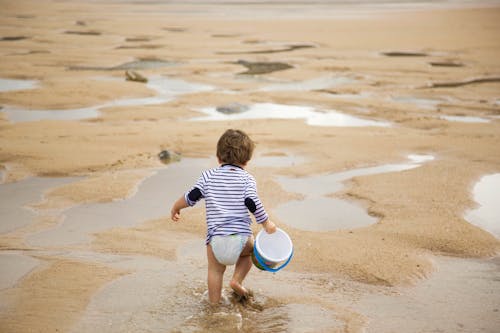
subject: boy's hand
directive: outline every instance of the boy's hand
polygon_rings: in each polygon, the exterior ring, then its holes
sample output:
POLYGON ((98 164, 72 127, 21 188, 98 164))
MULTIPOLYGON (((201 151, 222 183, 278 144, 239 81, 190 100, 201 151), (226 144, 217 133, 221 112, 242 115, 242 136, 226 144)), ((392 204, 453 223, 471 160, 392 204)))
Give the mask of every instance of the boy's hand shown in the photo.
POLYGON ((268 234, 271 234, 275 232, 276 230, 276 226, 272 221, 268 220, 263 223, 263 227, 268 234))
POLYGON ((180 211, 183 209, 188 207, 188 206, 184 198, 184 196, 181 196, 174 204, 172 207, 171 212, 171 220, 175 222, 179 221, 180 219, 180 211))
POLYGON ((173 208, 172 207, 171 214, 171 220, 175 222, 179 221, 180 219, 180 210, 176 210, 173 208))

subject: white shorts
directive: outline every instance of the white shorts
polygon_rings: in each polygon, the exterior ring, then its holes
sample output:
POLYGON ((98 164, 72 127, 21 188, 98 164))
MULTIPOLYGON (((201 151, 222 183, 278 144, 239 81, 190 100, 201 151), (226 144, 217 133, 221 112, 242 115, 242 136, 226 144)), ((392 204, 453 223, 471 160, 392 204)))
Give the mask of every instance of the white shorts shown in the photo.
POLYGON ((249 237, 245 235, 232 234, 234 235, 222 236, 212 236, 210 243, 213 252, 218 262, 224 265, 234 265, 237 261, 249 237))

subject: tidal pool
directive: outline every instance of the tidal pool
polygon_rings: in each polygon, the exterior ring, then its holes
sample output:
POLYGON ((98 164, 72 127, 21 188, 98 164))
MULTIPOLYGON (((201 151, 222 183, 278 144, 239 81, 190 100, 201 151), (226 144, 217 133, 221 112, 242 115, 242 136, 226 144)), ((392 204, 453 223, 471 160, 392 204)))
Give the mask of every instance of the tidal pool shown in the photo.
POLYGON ((489 232, 500 239, 500 173, 483 176, 475 185, 473 189, 474 200, 480 205, 475 209, 471 210, 466 213, 465 218, 466 220, 475 225, 480 227, 489 232))
POLYGON ((75 180, 77 178, 41 178, 35 177, 22 180, 17 182, 0 184, 0 214, 1 218, 0 229, 0 234, 8 232, 26 226, 35 222, 36 214, 33 210, 25 207, 28 204, 39 201, 45 191, 53 187, 59 186, 75 180))
POLYGON ((302 91, 319 90, 351 83, 356 82, 354 78, 339 76, 332 76, 330 77, 322 77, 303 81, 295 82, 285 82, 273 84, 264 87, 258 90, 263 91, 302 91))
POLYGON ((491 121, 488 119, 479 117, 469 116, 440 116, 440 118, 449 121, 455 122, 474 123, 488 123, 491 121))
POLYGON ((222 121, 233 120, 256 119, 304 119, 308 125, 315 126, 357 127, 375 126, 382 127, 390 127, 391 123, 360 118, 334 111, 317 111, 314 107, 308 106, 287 105, 270 103, 259 103, 249 106, 247 111, 237 113, 229 114, 219 112, 216 107, 209 107, 196 110, 206 115, 190 119, 193 121, 222 121))
POLYGON ((27 243, 34 246, 49 247, 67 246, 91 242, 92 234, 116 227, 131 227, 151 219, 169 216, 171 205, 183 192, 188 190, 200 175, 203 169, 210 167, 209 159, 186 159, 170 164, 165 168, 160 169, 152 176, 144 180, 139 186, 136 194, 129 198, 108 203, 84 204, 65 211, 65 218, 63 222, 55 227, 27 237, 27 243))
POLYGON ((298 178, 279 177, 278 181, 286 191, 302 194, 305 198, 301 200, 293 200, 278 206, 274 211, 280 220, 286 224, 298 229, 310 231, 327 231, 341 229, 351 229, 369 225, 374 223, 378 220, 367 213, 365 209, 353 202, 332 197, 330 196, 344 188, 343 182, 355 177, 391 172, 398 172, 417 168, 426 162, 435 159, 430 155, 408 155, 409 162, 397 164, 388 164, 372 167, 355 169, 337 173, 298 178))
POLYGON ((33 89, 37 87, 39 81, 33 80, 9 79, 8 79, 0 78, 0 92, 14 91, 18 90, 22 90, 33 89))
POLYGON ((163 104, 173 100, 177 95, 214 90, 212 86, 201 84, 191 83, 181 80, 160 76, 156 76, 149 79, 147 87, 156 92, 156 96, 141 98, 126 98, 114 100, 100 105, 89 107, 72 109, 50 110, 31 110, 7 106, 0 112, 5 112, 10 122, 24 122, 44 120, 78 120, 95 118, 100 116, 100 110, 104 108, 113 107, 137 106, 163 104))
POLYGON ((19 253, 2 251, 0 255, 0 291, 4 289, 10 288, 14 286, 19 280, 30 272, 40 264, 39 260, 19 253))
POLYGON ((391 97, 392 101, 399 103, 410 104, 412 104, 422 109, 429 110, 436 110, 439 104, 444 102, 442 100, 438 99, 423 98, 411 96, 398 96, 396 97, 391 97))
POLYGON ((277 167, 275 168, 284 167, 291 167, 305 162, 306 158, 292 154, 286 154, 279 154, 271 155, 273 154, 263 155, 259 155, 254 158, 250 161, 250 165, 255 165, 261 167, 277 167))

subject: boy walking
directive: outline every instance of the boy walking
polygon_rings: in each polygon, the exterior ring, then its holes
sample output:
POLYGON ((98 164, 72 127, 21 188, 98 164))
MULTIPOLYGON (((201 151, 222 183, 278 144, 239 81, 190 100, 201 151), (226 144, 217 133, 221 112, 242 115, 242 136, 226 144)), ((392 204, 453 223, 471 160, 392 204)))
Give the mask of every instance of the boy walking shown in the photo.
POLYGON ((181 209, 194 205, 203 198, 205 199, 207 226, 207 233, 206 238, 208 266, 208 293, 210 303, 215 304, 220 303, 224 272, 227 265, 236 265, 230 284, 235 293, 244 298, 248 297, 248 290, 241 285, 252 266, 251 257, 254 239, 250 228, 251 220, 249 212, 253 214, 257 222, 269 233, 275 232, 276 228, 275 224, 269 220, 268 216, 257 194, 255 178, 244 169, 252 156, 255 145, 244 131, 229 129, 221 136, 217 144, 217 156, 220 166, 215 168, 204 171, 192 189, 179 198, 174 204, 171 210, 171 219, 179 222, 181 209))

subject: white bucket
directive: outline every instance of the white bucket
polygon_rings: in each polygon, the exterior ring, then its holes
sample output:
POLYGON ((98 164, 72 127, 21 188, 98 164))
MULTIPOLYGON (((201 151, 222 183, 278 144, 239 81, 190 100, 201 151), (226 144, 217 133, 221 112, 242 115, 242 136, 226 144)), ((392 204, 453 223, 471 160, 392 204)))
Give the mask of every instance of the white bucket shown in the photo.
POLYGON ((290 261, 293 255, 293 244, 288 234, 278 227, 275 232, 269 235, 265 230, 261 230, 256 236, 252 258, 255 265, 259 269, 276 272, 285 267, 290 261), (276 266, 281 263, 281 266, 277 267, 276 266))

